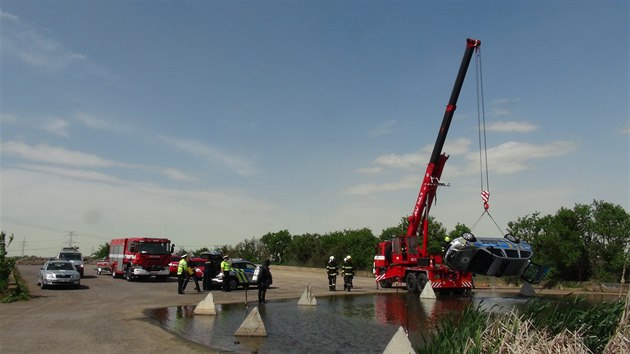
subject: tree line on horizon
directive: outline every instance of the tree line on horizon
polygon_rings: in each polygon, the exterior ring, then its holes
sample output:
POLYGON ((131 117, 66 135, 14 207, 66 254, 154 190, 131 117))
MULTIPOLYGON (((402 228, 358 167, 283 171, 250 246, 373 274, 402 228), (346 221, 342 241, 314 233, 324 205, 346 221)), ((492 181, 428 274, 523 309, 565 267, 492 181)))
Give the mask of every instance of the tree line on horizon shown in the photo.
MULTIPOLYGON (((590 204, 577 204, 571 209, 562 207, 555 214, 543 215, 537 212, 508 223, 508 229, 515 236, 529 243, 534 251, 533 262, 549 267, 547 281, 588 281, 617 282, 630 277, 625 275, 630 269, 630 215, 623 207, 604 201, 594 201, 590 204)), ((243 240, 235 245, 224 245, 211 249, 236 258, 244 258, 259 264, 269 258, 276 264, 323 268, 331 255, 341 259, 350 254, 356 267, 363 270, 371 270, 377 243, 405 233, 408 225, 407 217, 403 217, 398 225, 386 228, 377 236, 368 228, 337 231, 324 234, 310 233, 293 235, 286 229, 243 240)), ((457 224, 450 232, 438 221, 429 217, 429 253, 438 254, 442 252, 443 240, 448 235, 452 240, 471 229, 464 224, 457 224)), ((205 247, 197 250, 178 250, 178 254, 189 253, 196 254, 211 250, 205 247)), ((94 256, 99 258, 107 255, 107 245, 102 245, 94 256)))

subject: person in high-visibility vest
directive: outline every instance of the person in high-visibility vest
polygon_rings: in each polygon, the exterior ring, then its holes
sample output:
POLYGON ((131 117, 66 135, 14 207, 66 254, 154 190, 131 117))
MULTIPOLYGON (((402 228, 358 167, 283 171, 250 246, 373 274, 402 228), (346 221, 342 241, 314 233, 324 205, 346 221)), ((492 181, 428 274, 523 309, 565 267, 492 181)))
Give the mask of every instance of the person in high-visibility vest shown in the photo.
POLYGON ((178 279, 178 294, 184 294, 184 292, 185 282, 188 277, 188 264, 189 256, 185 253, 181 258, 178 265, 177 275, 178 279))
POLYGON ((229 261, 229 257, 227 255, 223 257, 223 261, 221 263, 221 270, 223 275, 222 288, 223 291, 228 292, 231 290, 229 285, 230 281, 230 277, 231 265, 229 261))

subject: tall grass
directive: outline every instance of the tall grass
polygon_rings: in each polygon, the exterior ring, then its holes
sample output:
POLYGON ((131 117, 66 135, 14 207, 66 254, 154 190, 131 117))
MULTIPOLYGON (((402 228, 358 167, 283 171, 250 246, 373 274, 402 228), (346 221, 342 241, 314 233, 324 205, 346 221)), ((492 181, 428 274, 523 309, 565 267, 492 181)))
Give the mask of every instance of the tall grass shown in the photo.
POLYGON ((426 345, 417 353, 468 353, 472 354, 481 353, 611 353, 630 352, 630 334, 629 315, 630 295, 624 301, 611 301, 588 306, 581 297, 574 298, 567 306, 537 300, 531 301, 525 309, 519 313, 513 311, 501 315, 470 304, 458 318, 452 317, 440 322, 429 338, 425 338, 426 345))

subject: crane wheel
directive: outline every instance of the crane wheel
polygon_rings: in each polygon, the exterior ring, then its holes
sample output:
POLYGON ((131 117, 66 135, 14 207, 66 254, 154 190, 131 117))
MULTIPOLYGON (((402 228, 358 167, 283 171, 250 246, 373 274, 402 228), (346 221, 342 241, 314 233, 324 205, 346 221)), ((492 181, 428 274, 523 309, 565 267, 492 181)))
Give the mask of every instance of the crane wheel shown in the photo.
POLYGON ((418 284, 416 275, 413 273, 408 273, 405 280, 407 287, 408 292, 412 293, 417 292, 417 286, 418 284))

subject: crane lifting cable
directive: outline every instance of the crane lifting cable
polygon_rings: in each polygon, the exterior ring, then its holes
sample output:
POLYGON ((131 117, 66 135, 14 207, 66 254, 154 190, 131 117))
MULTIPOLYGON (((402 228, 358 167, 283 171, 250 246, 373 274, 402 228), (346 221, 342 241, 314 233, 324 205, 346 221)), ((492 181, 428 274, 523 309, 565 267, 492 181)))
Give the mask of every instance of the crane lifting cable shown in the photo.
POLYGON ((483 203, 484 210, 472 227, 473 230, 484 215, 488 215, 502 235, 502 230, 492 216, 489 211, 490 188, 487 146, 484 97, 482 68, 480 51, 477 51, 475 57, 475 64, 477 100, 478 139, 479 149, 480 183, 480 192, 483 203))

